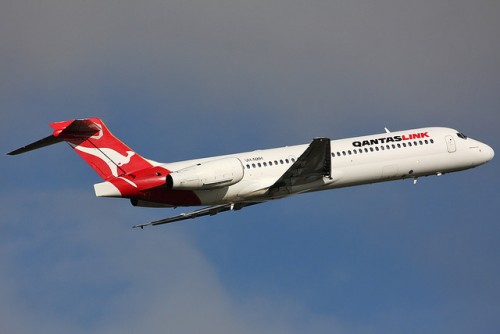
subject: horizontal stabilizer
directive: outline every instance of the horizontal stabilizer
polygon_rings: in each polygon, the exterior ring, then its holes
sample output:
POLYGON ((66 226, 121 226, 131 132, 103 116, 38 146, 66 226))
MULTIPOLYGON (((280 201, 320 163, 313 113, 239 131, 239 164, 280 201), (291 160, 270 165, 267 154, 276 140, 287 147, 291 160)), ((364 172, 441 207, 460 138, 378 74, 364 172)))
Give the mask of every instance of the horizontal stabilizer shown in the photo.
POLYGON ((152 167, 152 163, 139 155, 114 136, 99 118, 85 118, 51 123, 50 126, 53 130, 52 135, 6 154, 16 155, 61 142, 66 142, 74 149, 76 153, 90 165, 102 179, 106 181, 123 175, 152 167))
POLYGON ((10 152, 6 155, 17 155, 61 142, 73 139, 84 140, 97 133, 99 130, 98 126, 90 119, 85 119, 81 120, 75 120, 60 122, 55 122, 50 125, 54 130, 53 134, 35 142, 10 152))
POLYGON ((51 135, 35 142, 15 150, 11 152, 7 153, 7 155, 16 155, 20 154, 37 149, 47 146, 55 144, 60 142, 64 140, 62 139, 51 135))
POLYGON ((95 118, 90 118, 88 119, 79 119, 67 121, 57 122, 51 123, 50 125, 54 130, 54 136, 60 137, 66 140, 76 139, 80 139, 84 140, 96 135, 102 130, 102 125, 99 125, 100 120, 95 118))

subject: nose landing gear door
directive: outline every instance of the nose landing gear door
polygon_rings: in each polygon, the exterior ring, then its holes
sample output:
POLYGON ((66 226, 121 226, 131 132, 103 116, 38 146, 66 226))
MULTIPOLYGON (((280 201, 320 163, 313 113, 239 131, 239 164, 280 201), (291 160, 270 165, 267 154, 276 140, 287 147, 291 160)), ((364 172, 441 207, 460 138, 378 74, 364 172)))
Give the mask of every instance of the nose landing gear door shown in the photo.
POLYGON ((451 135, 446 135, 448 136, 445 136, 446 143, 447 145, 447 149, 449 153, 452 153, 456 151, 456 145, 455 141, 451 135))

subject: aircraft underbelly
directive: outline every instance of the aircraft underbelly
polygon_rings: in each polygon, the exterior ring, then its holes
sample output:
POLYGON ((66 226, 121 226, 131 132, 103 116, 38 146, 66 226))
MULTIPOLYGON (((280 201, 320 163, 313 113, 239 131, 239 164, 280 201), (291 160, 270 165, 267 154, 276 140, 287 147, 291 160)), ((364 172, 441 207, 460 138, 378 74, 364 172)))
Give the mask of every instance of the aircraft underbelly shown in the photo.
POLYGON ((205 190, 195 191, 195 193, 200 200, 202 206, 203 205, 208 205, 217 204, 225 202, 226 195, 229 187, 225 187, 216 189, 209 190, 205 190))

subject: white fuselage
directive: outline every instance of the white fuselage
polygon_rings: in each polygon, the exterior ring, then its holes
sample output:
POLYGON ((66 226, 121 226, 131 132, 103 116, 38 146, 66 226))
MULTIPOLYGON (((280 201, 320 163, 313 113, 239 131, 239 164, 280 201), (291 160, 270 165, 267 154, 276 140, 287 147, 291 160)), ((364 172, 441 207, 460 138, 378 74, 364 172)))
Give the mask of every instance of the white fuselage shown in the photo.
POLYGON ((244 169, 244 176, 240 181, 233 185, 216 189, 194 191, 204 205, 253 200, 262 201, 283 197, 299 193, 315 191, 409 178, 432 175, 437 175, 476 167, 492 159, 494 154, 493 149, 485 144, 464 136, 457 131, 449 128, 432 127, 336 140, 331 140, 331 175, 307 184, 303 184, 271 196, 265 191, 279 179, 306 149, 308 145, 301 145, 270 149, 170 163, 158 164, 172 172, 209 161, 231 157, 239 159, 244 169))
POLYGON ((159 163, 145 158, 132 150, 112 134, 100 118, 85 118, 51 123, 53 134, 8 153, 8 155, 17 155, 61 142, 67 142, 78 154, 105 181, 94 185, 95 196, 128 198, 133 206, 150 207, 207 206, 190 212, 134 226, 138 227, 153 226, 236 210, 267 201, 302 193, 408 178, 413 178, 415 183, 420 176, 437 175, 473 168, 491 160, 495 154, 492 148, 453 129, 441 127, 422 128, 357 137, 335 140, 323 137, 313 139, 309 144, 262 150, 169 163, 159 163))

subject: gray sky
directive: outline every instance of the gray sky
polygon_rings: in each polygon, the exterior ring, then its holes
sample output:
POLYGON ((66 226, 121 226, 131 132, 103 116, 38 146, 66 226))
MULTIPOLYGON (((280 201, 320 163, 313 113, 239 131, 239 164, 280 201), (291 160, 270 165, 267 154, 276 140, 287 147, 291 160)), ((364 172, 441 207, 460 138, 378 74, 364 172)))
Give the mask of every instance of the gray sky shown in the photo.
MULTIPOLYGON (((11 333, 147 332, 332 333, 493 333, 498 329, 500 232, 496 213, 500 202, 496 159, 479 169, 437 178, 424 178, 415 186, 405 181, 305 195, 228 214, 142 231, 131 230, 129 226, 181 212, 132 208, 127 201, 94 198, 92 184, 101 181, 69 148, 62 144, 18 157, 2 157, 0 252, 0 331, 11 333)), ((102 117, 114 133, 142 155, 163 162, 307 142, 315 136, 343 137, 382 132, 384 125, 394 130, 423 126, 450 126, 498 149, 500 140, 498 133, 500 97, 500 3, 493 1, 287 1, 283 0, 101 1, 28 1, 4 1, 0 5, 0 93, 2 148, 4 153, 50 133, 49 122, 92 116, 102 117)))

